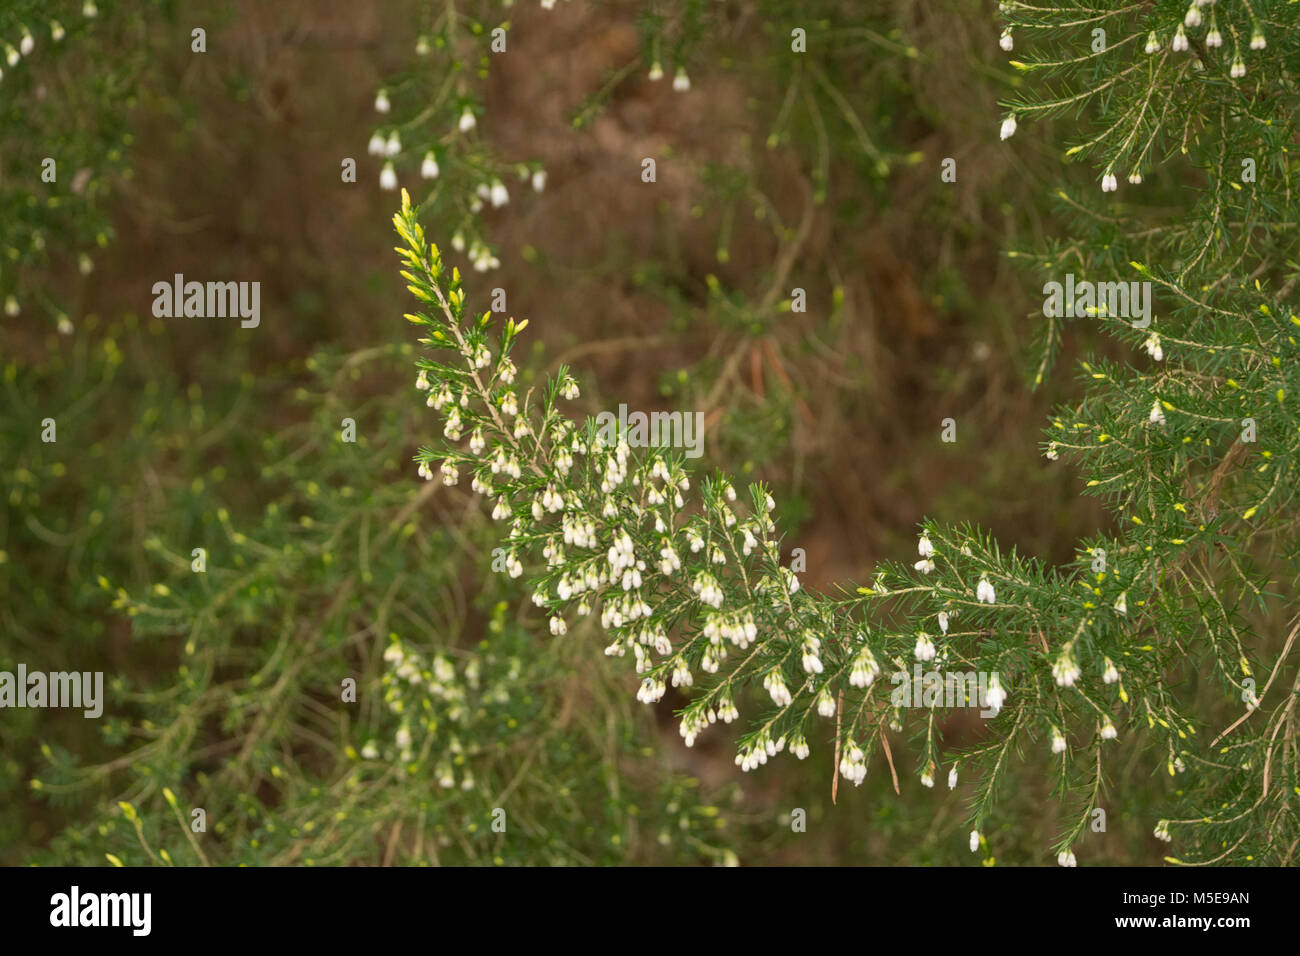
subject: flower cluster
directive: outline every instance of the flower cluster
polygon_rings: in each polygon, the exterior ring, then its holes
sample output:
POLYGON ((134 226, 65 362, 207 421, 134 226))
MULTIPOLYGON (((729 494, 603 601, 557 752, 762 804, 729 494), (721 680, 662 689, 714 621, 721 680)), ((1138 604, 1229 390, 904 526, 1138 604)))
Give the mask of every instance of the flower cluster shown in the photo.
MULTIPOLYGON (((480 214, 505 207, 512 197, 506 181, 512 177, 539 194, 547 187, 547 171, 537 162, 503 163, 484 150, 476 137, 485 110, 482 101, 460 83, 453 84, 445 69, 418 71, 388 80, 374 92, 373 108, 381 124, 371 133, 367 153, 381 161, 379 184, 382 190, 397 191, 404 173, 418 176, 428 191, 421 204, 456 222, 451 244, 455 251, 465 253, 476 271, 483 272, 499 268, 501 262, 485 236, 480 214)), ((476 37, 490 35, 486 23, 467 10, 447 9, 451 28, 435 40, 423 34, 417 38, 414 53, 419 58, 429 57, 435 45, 452 45, 460 55, 469 53, 476 37)))

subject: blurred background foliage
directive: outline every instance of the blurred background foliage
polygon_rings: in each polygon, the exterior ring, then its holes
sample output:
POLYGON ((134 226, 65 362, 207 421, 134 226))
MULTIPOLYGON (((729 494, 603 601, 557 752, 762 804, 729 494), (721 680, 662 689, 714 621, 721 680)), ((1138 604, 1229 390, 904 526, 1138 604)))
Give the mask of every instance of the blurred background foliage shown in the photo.
MULTIPOLYGON (((1041 247, 1064 226, 1054 189, 1091 174, 1062 165, 1049 122, 999 144, 997 102, 1020 82, 1000 61, 996 19, 952 0, 515 3, 204 0, 116 5, 3 0, 0 39, 17 47, 29 29, 36 48, 0 79, 0 292, 18 303, 0 321, 4 402, 0 414, 0 668, 105 670, 110 701, 98 722, 64 711, 7 710, 0 717, 0 863, 133 863, 784 863, 973 864, 962 829, 964 789, 926 791, 908 774, 896 796, 884 765, 831 806, 832 761, 784 762, 741 779, 727 742, 681 747, 671 695, 653 710, 633 702, 634 675, 606 666, 595 634, 550 639, 506 577, 491 574, 490 533, 468 490, 423 484, 410 461, 433 421, 412 411, 404 288, 390 268, 392 194, 379 186, 384 163, 427 204, 425 228, 466 271, 477 240, 500 262, 480 284, 505 290, 509 313, 532 321, 536 354, 518 356, 522 381, 567 362, 582 374, 586 407, 705 410, 708 460, 773 484, 811 588, 865 575, 878 558, 912 551, 919 519, 980 521, 1004 543, 1057 563, 1107 520, 1097 503, 1077 498, 1078 476, 1042 461, 1037 444, 1047 409, 1080 387, 1060 372, 1034 391, 1041 278, 1017 272, 1003 250, 1041 247), (236 320, 153 318, 151 285, 178 272, 193 280, 261 281, 261 327, 242 330, 236 320), (367 144, 396 132, 401 152, 373 156, 367 144), (58 159, 57 182, 40 182, 42 157, 58 159), (510 200, 476 203, 498 178, 510 200), (641 182, 641 158, 657 159, 657 183, 641 182), (207 811, 207 833, 186 826, 193 807, 207 811), (208 572, 191 572, 192 548, 206 548, 208 572), (939 440, 944 417, 957 420, 957 442, 939 440), (792 289, 807 290, 807 312, 790 311, 792 289), (792 29, 806 30, 807 54, 791 52, 792 29), (791 832, 793 809, 808 811, 807 833, 791 832), (493 28, 506 27, 507 51, 491 52, 493 28), (41 442, 44 418, 57 420, 58 442, 41 442), (344 679, 357 681, 357 703, 339 701, 344 679), (191 52, 193 29, 205 28, 207 53, 191 52), (942 159, 956 159, 956 182, 940 180, 942 159), (357 160, 357 182, 343 182, 343 159, 357 160), (507 810, 507 833, 491 829, 496 807, 507 810), (421 177, 430 152, 440 174, 421 177)), ((1133 763, 1094 860, 1155 864, 1163 850, 1134 801, 1167 797, 1166 784, 1133 763)), ((1035 825, 987 835, 1004 863, 1040 862, 1058 827, 1050 781, 1027 770, 1001 818, 1035 825)), ((1104 344, 1079 325, 1066 334, 1058 367, 1104 344)), ((982 722, 959 713, 943 729, 954 746, 978 741, 982 722)))

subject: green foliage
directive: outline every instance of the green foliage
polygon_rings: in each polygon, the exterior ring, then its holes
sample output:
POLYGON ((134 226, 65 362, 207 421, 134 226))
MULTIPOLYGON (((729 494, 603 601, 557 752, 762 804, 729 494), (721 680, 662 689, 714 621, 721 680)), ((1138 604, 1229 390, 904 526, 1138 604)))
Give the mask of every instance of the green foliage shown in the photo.
POLYGON ((92 1, 9 0, 0 11, 0 124, 4 126, 6 147, 0 165, 0 294, 7 320, 26 313, 49 315, 65 335, 72 330, 68 292, 54 288, 45 272, 75 264, 83 276, 94 270, 95 255, 114 238, 108 205, 115 179, 131 177, 126 155, 135 139, 127 123, 140 72, 146 68, 148 51, 135 37, 169 5, 163 0, 137 4, 110 4, 104 17, 92 1))
MULTIPOLYGON (((546 347, 571 334, 573 355, 518 348, 525 323, 486 312, 489 288, 463 284, 450 259, 495 269, 493 189, 545 186, 538 160, 501 153, 488 90, 493 27, 525 41, 497 3, 420 5, 413 55, 387 73, 375 145, 399 132, 393 175, 428 186, 396 219, 425 353, 383 342, 355 354, 318 342, 287 364, 234 345, 189 357, 161 321, 79 319, 74 335, 43 340, 6 328, 0 423, 0 615, 5 663, 108 672, 111 706, 102 719, 11 709, 0 724, 0 842, 7 862, 104 864, 683 863, 771 859, 905 863, 1004 862, 1147 859, 1166 837, 1181 863, 1290 863, 1297 840, 1292 593, 1296 572, 1293 266, 1294 13, 1282 2, 1205 7, 1183 53, 1171 51, 1183 5, 1002 6, 1018 66, 995 76, 952 30, 949 4, 927 19, 914 4, 750 3, 736 22, 728 5, 630 4, 640 41, 571 106, 580 137, 649 87, 702 114, 719 143, 669 144, 685 220, 599 264, 522 256, 551 280, 606 271, 663 307, 663 330, 626 329, 633 346, 549 308, 546 347), (1071 466, 1107 516, 1056 561, 986 532, 1046 485, 1007 460, 1029 433, 998 435, 990 415, 983 475, 951 481, 921 527, 922 555, 885 561, 856 584, 814 594, 786 566, 796 527, 840 503, 806 472, 844 467, 843 417, 878 468, 871 481, 912 485, 930 461, 905 406, 926 380, 956 401, 1009 390, 968 355, 969 345, 1029 340, 1036 383, 1065 398, 1047 420, 1044 475, 1071 466), (560 407, 579 398, 573 363, 608 345, 631 352, 671 408, 708 413, 707 458, 693 464, 674 448, 641 449, 560 407), (1014 280, 979 255, 996 240, 1032 285, 1064 278, 1152 281, 1157 307, 1150 329, 1109 314, 1012 320, 1014 280), (986 722, 901 704, 919 658, 930 671, 996 674, 1006 700, 986 722), (907 260, 927 276, 909 295, 947 320, 943 337, 901 335, 889 299, 863 307, 907 260), (975 76, 1005 84, 1021 131, 1001 145, 975 76), (715 743, 750 771, 787 749, 807 762, 774 761, 760 787, 717 782, 715 743), (391 387, 415 359, 419 397, 442 412, 444 442, 415 449, 428 413, 391 387), (881 221, 919 219, 912 246, 880 254, 881 221), (958 156, 961 181, 911 193, 945 152, 958 156), (653 718, 673 708, 689 752, 657 737, 653 718), (633 657, 646 709, 605 656, 633 657), (790 803, 807 807, 815 828, 788 845, 790 803), (1087 349, 1076 384, 1051 377, 1055 361, 1087 349), (1095 810, 1107 809, 1123 849, 1095 834, 1095 810), (470 489, 488 493, 498 527, 473 510, 470 489), (1112 194, 1091 173, 1143 177, 1112 194), (791 287, 809 291, 810 314, 791 313, 791 287), (802 444, 811 432, 830 445, 820 461, 802 444), (874 451, 891 429, 906 455, 874 451), (58 420, 59 443, 40 440, 45 416, 58 420), (793 28, 805 30, 808 54, 791 51, 793 28), (925 791, 952 774, 955 793, 925 791)), ((35 51, 0 80, 7 108, 0 193, 0 290, 63 315, 53 276, 114 236, 105 200, 134 140, 126 121, 152 11, 116 4, 96 18, 19 0, 0 12, 0 41, 34 23, 35 51), (57 184, 37 185, 45 144, 66 136, 57 153, 92 171, 78 192, 62 157, 57 184), (51 11, 84 57, 43 59, 51 11)), ((531 30, 550 29, 545 13, 518 11, 531 30)), ((973 43, 991 42, 992 26, 971 20, 973 43)), ((203 131, 201 110, 167 109, 203 131)))
MULTIPOLYGON (((667 447, 641 452, 596 420, 572 422, 557 407, 579 391, 568 370, 521 395, 510 356, 522 327, 512 319, 491 336, 492 314, 471 307, 469 292, 427 238, 407 197, 395 222, 423 343, 456 359, 419 359, 419 386, 444 416, 445 445, 416 456, 426 478, 438 463, 447 484, 468 475, 508 530, 509 574, 526 575, 555 635, 599 608, 612 656, 634 655, 644 702, 660 701, 670 684, 695 689, 680 718, 687 745, 714 723, 750 710, 735 761, 749 771, 784 749, 806 758, 811 740, 832 736, 841 775, 859 784, 890 729, 914 740, 914 772, 929 786, 945 762, 976 782, 970 818, 973 841, 995 821, 1017 757, 1054 779, 1066 813, 1053 853, 1070 866, 1103 797, 1118 738, 1133 738, 1146 771, 1179 778, 1166 814, 1147 821, 1158 838, 1176 840, 1174 862, 1290 862, 1299 836, 1294 810, 1299 775, 1293 747, 1296 680, 1285 595, 1295 580, 1294 470, 1300 427, 1294 410, 1297 319, 1285 302, 1294 285, 1294 229, 1286 222, 1294 98, 1294 17, 1280 4, 1263 4, 1248 27, 1277 25, 1277 42, 1256 51, 1259 70, 1242 82, 1238 48, 1193 70, 1141 51, 1146 31, 1176 24, 1163 3, 1153 12, 1126 7, 1082 21, 1108 23, 1111 55, 1040 63, 1081 90, 1065 99, 1033 76, 1012 108, 1023 117, 1076 105, 1085 145, 1101 158, 1106 194, 1117 161, 1153 162, 1143 143, 1180 142, 1187 172, 1162 172, 1153 203, 1196 194, 1173 213, 1062 198, 1078 215, 1077 237, 1044 253, 1016 254, 1058 280, 1067 269, 1097 281, 1150 280, 1157 296, 1157 320, 1149 329, 1104 312, 1090 316, 1127 356, 1082 362, 1084 394, 1052 415, 1046 457, 1073 459, 1114 517, 1114 527, 1078 544, 1076 561, 1060 568, 1004 549, 976 527, 923 524, 917 563, 885 562, 871 585, 834 596, 808 594, 782 562, 772 497, 761 484, 739 497, 727 477, 704 479, 688 505, 686 460, 667 447), (945 753, 934 714, 900 706, 880 675, 910 675, 913 658, 938 669, 998 676, 1005 703, 990 689, 991 734, 973 747, 945 753), (1241 182, 1241 155, 1258 157, 1259 181, 1241 182), (1126 94, 1160 107, 1143 111, 1126 94)), ((1048 44, 1080 26, 1080 9, 1007 6, 1010 23, 1041 30, 1048 44)), ((1246 26, 1224 15, 1222 28, 1239 42, 1246 26)))
MULTIPOLYGON (((74 795, 111 786, 134 811, 66 828, 38 860, 101 864, 106 854, 123 863, 605 863, 633 859, 662 862, 725 858, 728 818, 687 777, 650 771, 634 717, 587 655, 570 646, 540 652, 493 591, 467 592, 462 581, 465 549, 482 540, 482 524, 445 525, 429 507, 434 485, 413 499, 395 473, 411 417, 358 395, 347 383, 390 371, 406 348, 312 359, 313 384, 298 391, 308 416, 247 452, 268 495, 264 517, 241 528, 201 485, 167 485, 162 514, 191 517, 144 541, 153 584, 134 595, 104 574, 97 585, 132 622, 134 660, 155 662, 111 682, 112 697, 131 706, 107 713, 97 728, 117 756, 99 763, 87 757, 96 747, 48 746, 32 789, 65 805, 74 795), (353 415, 360 424, 356 443, 342 441, 341 421, 353 415), (211 832, 191 833, 192 809, 203 808, 211 832), (469 622, 481 615, 487 625, 482 640, 468 639, 469 622), (191 547, 206 549, 206 569, 196 573, 191 547), (495 809, 504 807, 505 830, 493 829, 495 809), (351 704, 343 681, 356 683, 351 704)), ((233 419, 209 425, 182 413, 173 424, 176 448, 200 449, 233 419)), ((104 547, 91 526, 62 535, 104 547)), ((48 607, 29 609, 48 622, 48 607)), ((24 569, 48 581, 48 571, 24 569)))

